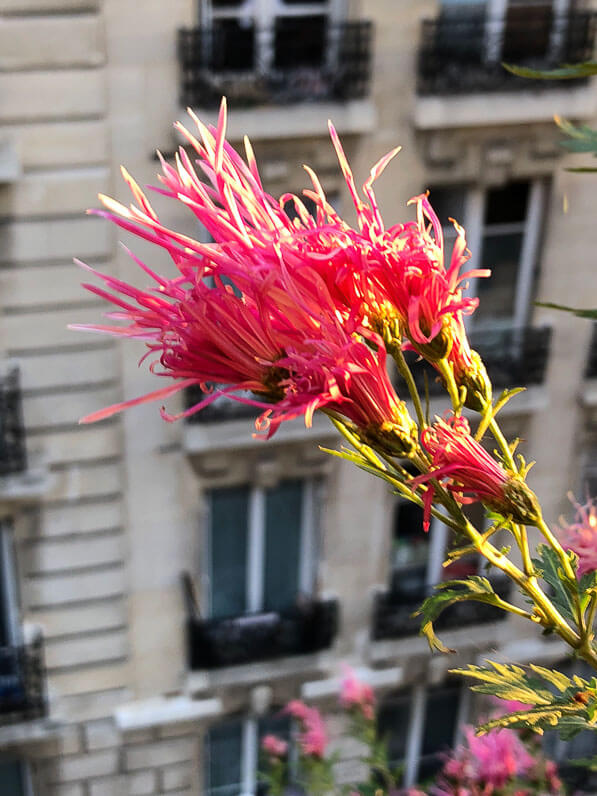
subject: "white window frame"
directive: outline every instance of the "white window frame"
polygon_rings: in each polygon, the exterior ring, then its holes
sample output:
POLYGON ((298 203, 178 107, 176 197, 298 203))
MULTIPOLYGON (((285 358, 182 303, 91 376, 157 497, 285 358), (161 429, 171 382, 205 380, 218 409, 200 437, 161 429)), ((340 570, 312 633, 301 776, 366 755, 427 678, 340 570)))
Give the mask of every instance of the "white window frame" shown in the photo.
MULTIPOLYGON (((471 259, 466 263, 465 270, 472 270, 480 267, 481 250, 485 234, 505 234, 520 230, 523 234, 523 241, 518 270, 515 298, 512 316, 499 322, 493 321, 487 323, 487 327, 498 328, 503 326, 520 329, 527 325, 531 308, 531 298, 542 224, 542 212, 544 207, 547 187, 544 178, 529 179, 529 193, 526 218, 524 222, 484 225, 484 218, 488 192, 492 186, 485 188, 476 186, 466 189, 464 217, 461 221, 467 233, 467 245, 471 252, 471 259)), ((470 279, 466 295, 477 296, 478 279, 470 279)), ((463 319, 468 327, 484 328, 485 324, 476 325, 476 313, 463 319)))
MULTIPOLYGON (((249 489, 248 509, 245 613, 256 613, 263 610, 265 574, 266 488, 253 484, 249 489)), ((300 594, 311 595, 315 591, 318 551, 318 515, 321 502, 320 491, 320 479, 315 478, 299 478, 302 484, 301 507, 301 516, 298 582, 300 594)), ((203 578, 205 586, 203 603, 207 606, 208 613, 211 617, 211 585, 212 581, 211 562, 211 542, 212 528, 209 495, 206 501, 205 549, 207 556, 205 569, 207 577, 203 578)))

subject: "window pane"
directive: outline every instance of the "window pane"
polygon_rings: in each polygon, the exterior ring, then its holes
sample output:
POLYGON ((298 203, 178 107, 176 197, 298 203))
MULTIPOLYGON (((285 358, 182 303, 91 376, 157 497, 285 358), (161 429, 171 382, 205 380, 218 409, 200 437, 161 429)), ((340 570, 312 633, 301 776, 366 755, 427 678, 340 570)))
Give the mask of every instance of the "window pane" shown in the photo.
POLYGON ((464 215, 465 213, 466 191, 465 186, 449 186, 451 187, 431 188, 429 191, 429 200, 444 229, 444 234, 455 234, 454 228, 449 219, 453 218, 462 225, 465 223, 464 215))
POLYGON ((424 587, 426 575, 429 547, 429 535, 423 532, 423 509, 411 502, 399 501, 395 507, 394 514, 392 561, 392 592, 406 596, 418 596, 424 587))
POLYGON ((320 67, 324 62, 326 18, 322 16, 307 16, 303 17, 280 17, 275 20, 275 55, 274 59, 275 67, 281 69, 291 69, 295 67, 320 67))
POLYGON ((213 490, 210 494, 210 535, 211 557, 210 567, 211 581, 211 613, 213 617, 237 616, 246 610, 246 565, 247 559, 249 491, 246 486, 213 490))
POLYGON ((481 267, 491 269, 492 273, 488 279, 478 279, 477 287, 480 303, 475 315, 476 322, 508 319, 513 317, 517 286, 518 275, 523 239, 522 231, 506 234, 486 234, 483 239, 481 258, 481 267))
POLYGON ((3 796, 24 796, 23 768, 21 763, 17 762, 5 762, 0 764, 0 793, 3 796))
POLYGON ((303 483, 299 480, 288 480, 280 483, 276 488, 268 490, 266 496, 265 558, 264 589, 264 609, 282 611, 295 604, 299 590, 299 568, 301 545, 301 538, 303 483))
POLYGON ((238 796, 241 790, 242 768, 242 722, 230 722, 211 728, 206 738, 206 789, 209 796, 238 796))
POLYGON ((487 194, 485 213, 485 225, 495 224, 524 222, 526 218, 529 189, 529 182, 512 182, 500 188, 490 190, 487 194))
POLYGON ((213 34, 211 51, 210 66, 215 71, 243 71, 252 70, 254 63, 255 37, 254 28, 252 23, 245 24, 241 21, 230 19, 214 20, 212 30, 213 34))
POLYGON ((461 689, 458 685, 442 687, 430 690, 426 699, 425 721, 422 745, 422 755, 419 772, 419 779, 424 779, 432 775, 440 769, 443 763, 441 754, 453 746, 457 722, 461 689))
POLYGON ((411 700, 409 694, 404 693, 385 700, 378 711, 378 736, 387 743, 388 759, 391 768, 397 767, 405 760, 410 721, 411 707, 411 700))

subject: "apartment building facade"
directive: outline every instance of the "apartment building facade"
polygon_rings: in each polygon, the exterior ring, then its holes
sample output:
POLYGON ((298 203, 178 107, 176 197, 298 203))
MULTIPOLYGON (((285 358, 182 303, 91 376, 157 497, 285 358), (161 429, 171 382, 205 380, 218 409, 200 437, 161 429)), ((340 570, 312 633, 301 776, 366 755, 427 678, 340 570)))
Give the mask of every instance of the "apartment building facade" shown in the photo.
MULTIPOLYGON (((527 628, 474 604, 446 615, 442 631, 457 657, 432 657, 411 613, 442 574, 441 558, 450 540, 441 525, 423 537, 419 513, 372 479, 321 452, 317 446, 338 444, 332 428, 319 417, 310 431, 293 422, 267 443, 251 438, 251 417, 224 401, 187 423, 164 424, 151 404, 93 426, 77 426, 79 416, 153 388, 152 377, 136 366, 143 349, 66 330, 67 323, 97 322, 105 308, 82 290, 73 256, 140 284, 141 275, 118 247, 115 229, 83 213, 100 191, 128 201, 118 170, 122 162, 141 184, 155 183, 155 148, 170 156, 181 143, 171 124, 189 104, 204 121, 214 121, 221 93, 228 95, 232 143, 251 136, 267 188, 274 196, 306 187, 302 162, 315 168, 335 206, 350 219, 349 200, 327 135, 326 120, 332 117, 360 182, 378 157, 399 143, 404 148, 376 191, 389 224, 409 218, 407 199, 427 188, 449 235, 449 216, 465 224, 474 263, 494 268, 492 281, 470 286, 482 300, 470 334, 496 384, 528 387, 504 412, 508 434, 522 437, 525 453, 539 461, 531 478, 551 520, 567 510, 566 491, 597 493, 597 336, 587 322, 533 305, 535 299, 596 306, 592 180, 565 171, 577 162, 561 148, 552 115, 594 124, 597 117, 597 96, 592 82, 531 84, 505 75, 498 64, 505 59, 542 67, 591 57, 595 23, 591 3, 433 0, 0 0, 0 332, 4 365, 0 404, 0 790, 13 796, 256 795, 259 739, 268 731, 290 732, 278 709, 290 698, 303 697, 326 711, 335 744, 343 726, 335 707, 342 661, 348 662, 377 689, 381 725, 389 734, 393 761, 403 763, 407 784, 433 771, 439 751, 455 741, 460 723, 475 710, 469 694, 446 670, 489 653, 511 660, 561 661, 564 652, 557 642, 529 637, 527 628)), ((162 220, 193 236, 206 235, 190 213, 156 200, 162 220)), ((340 750, 339 776, 349 781, 361 775, 352 749, 340 750)), ((135 240, 134 252, 157 267, 169 267, 161 255, 135 240)), ((433 410, 443 410, 439 396, 432 395, 433 410)))

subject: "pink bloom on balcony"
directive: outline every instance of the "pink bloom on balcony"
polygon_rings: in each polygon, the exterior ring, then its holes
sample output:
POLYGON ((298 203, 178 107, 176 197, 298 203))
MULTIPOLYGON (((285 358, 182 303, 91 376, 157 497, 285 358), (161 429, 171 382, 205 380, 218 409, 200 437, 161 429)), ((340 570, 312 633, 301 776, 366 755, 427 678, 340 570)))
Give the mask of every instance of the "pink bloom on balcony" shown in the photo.
MULTIPOLYGON (((422 435, 422 445, 432 458, 432 467, 429 473, 413 478, 410 484, 419 485, 436 478, 462 504, 479 502, 506 515, 511 515, 516 522, 534 523, 538 517, 536 499, 533 494, 518 476, 508 472, 472 436, 468 422, 465 418, 452 416, 445 420, 438 418, 433 426, 426 428, 422 435)), ((424 528, 428 530, 434 489, 431 485, 426 488, 424 499, 424 528)))
POLYGON ((342 681, 339 698, 341 706, 347 709, 355 709, 362 713, 363 717, 369 721, 373 720, 374 716, 375 695, 371 686, 358 679, 352 668, 345 666, 345 675, 342 681))
POLYGON ((563 525, 559 529, 558 536, 564 548, 573 551, 578 557, 578 566, 577 575, 580 579, 585 573, 597 570, 597 507, 594 500, 589 500, 583 505, 578 504, 571 498, 576 511, 573 523, 563 525))
POLYGON ((303 755, 321 758, 324 756, 328 741, 327 734, 321 715, 317 709, 306 705, 299 700, 293 700, 285 707, 285 712, 299 721, 301 726, 301 731, 298 737, 298 742, 303 755))
POLYGON ((261 744, 263 751, 271 757, 274 758, 281 758, 287 755, 288 747, 287 742, 272 734, 268 734, 263 737, 261 744))

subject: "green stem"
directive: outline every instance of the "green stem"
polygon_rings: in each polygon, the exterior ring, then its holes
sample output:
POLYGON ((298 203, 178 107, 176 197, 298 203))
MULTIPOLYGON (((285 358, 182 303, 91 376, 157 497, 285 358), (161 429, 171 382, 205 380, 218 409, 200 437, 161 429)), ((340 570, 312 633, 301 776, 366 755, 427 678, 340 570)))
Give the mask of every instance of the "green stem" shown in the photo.
POLYGON ((417 418, 420 431, 426 426, 426 422, 419 394, 413 376, 399 344, 389 344, 388 349, 394 360, 400 374, 405 381, 414 406, 417 418))
POLYGON ((496 441, 504 457, 505 462, 512 471, 516 472, 517 470, 512 452, 496 420, 492 417, 489 422, 488 426, 496 441))
POLYGON ((456 416, 460 415, 462 407, 459 390, 455 380, 452 368, 448 361, 445 358, 438 361, 437 364, 438 369, 444 379, 449 396, 452 404, 453 411, 456 416))

